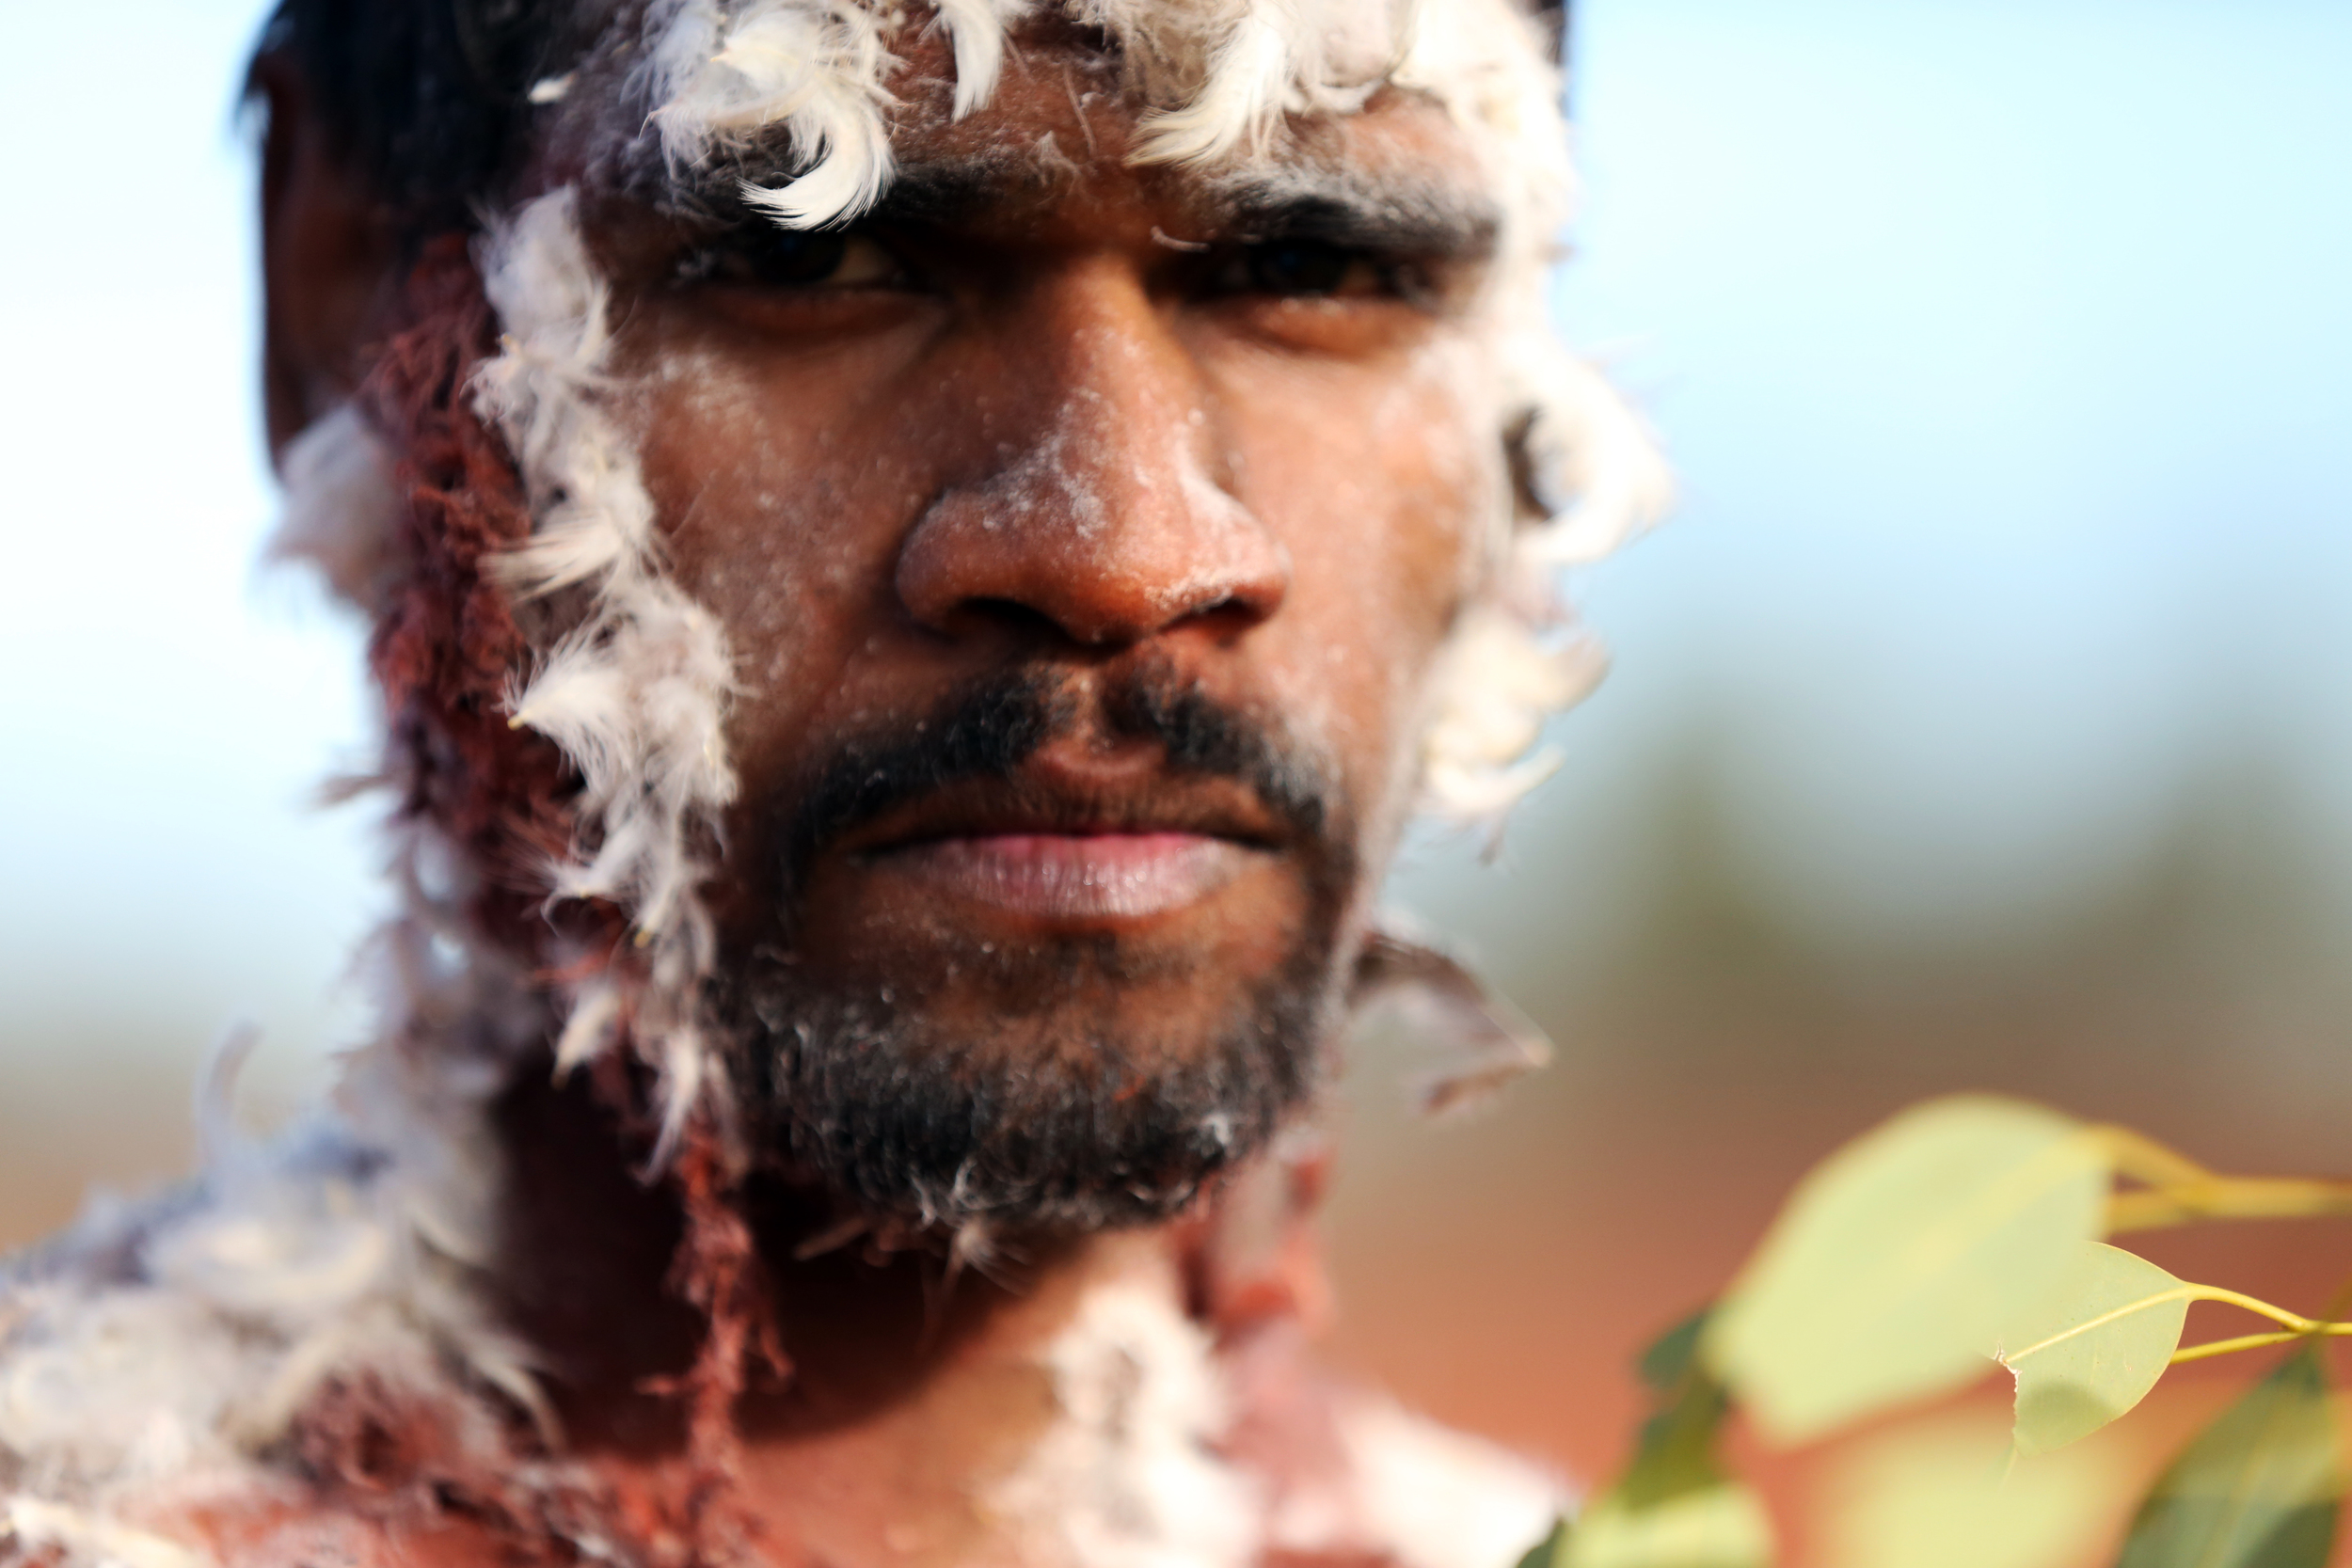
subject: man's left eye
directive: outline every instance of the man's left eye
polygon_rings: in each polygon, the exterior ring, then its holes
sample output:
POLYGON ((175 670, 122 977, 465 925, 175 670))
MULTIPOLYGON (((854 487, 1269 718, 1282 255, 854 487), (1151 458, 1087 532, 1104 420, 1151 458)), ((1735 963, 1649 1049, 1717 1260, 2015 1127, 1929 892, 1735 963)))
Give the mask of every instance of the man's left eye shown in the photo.
POLYGON ((750 223, 690 253, 677 267, 680 280, 792 290, 843 289, 895 286, 905 281, 905 270, 896 257, 874 238, 852 230, 793 230, 764 222, 750 223))
POLYGON ((1397 269, 1354 248, 1316 240, 1290 239, 1263 242, 1247 246, 1239 259, 1238 276, 1232 282, 1248 292, 1280 297, 1348 297, 1398 293, 1397 269))

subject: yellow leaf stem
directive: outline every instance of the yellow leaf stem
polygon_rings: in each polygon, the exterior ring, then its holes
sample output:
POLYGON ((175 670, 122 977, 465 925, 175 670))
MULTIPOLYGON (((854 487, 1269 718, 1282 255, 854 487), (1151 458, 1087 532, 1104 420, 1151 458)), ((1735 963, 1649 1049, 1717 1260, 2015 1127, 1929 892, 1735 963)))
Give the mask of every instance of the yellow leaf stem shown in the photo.
POLYGON ((2194 1300, 2212 1301, 2238 1307, 2285 1325, 2287 1332, 2250 1335, 2184 1348, 2175 1352, 2170 1360, 2176 1365, 2302 1338, 2352 1336, 2352 1323, 2310 1319, 2242 1293, 2215 1287, 2191 1287, 2194 1300))
POLYGON ((2282 1324, 2295 1336, 2352 1333, 2352 1324, 2328 1323, 2308 1318, 2238 1291, 2212 1286, 2191 1286, 2192 1299, 2233 1305, 2282 1324))
POLYGON ((2209 1177, 2204 1180, 2115 1194, 2109 1201, 2105 1229, 2111 1235, 2217 1220, 2340 1217, 2352 1214, 2352 1183, 2294 1179, 2209 1177))
POLYGON ((2097 1124, 2087 1129, 2087 1133, 2100 1145, 2116 1174, 2155 1187, 2191 1186, 2217 1179, 2214 1171, 2133 1129, 2114 1124, 2097 1124))
POLYGON ((2110 1199, 2106 1230, 2110 1235, 2211 1220, 2330 1217, 2352 1214, 2352 1182, 2286 1178, 2246 1178, 2220 1175, 2134 1130, 2109 1123, 2088 1128, 2117 1176, 2143 1183, 2146 1189, 2117 1194, 2110 1199))
MULTIPOLYGON (((2290 1332, 2275 1332, 2244 1336, 2181 1348, 2170 1358, 2170 1364, 2175 1366, 2236 1353, 2287 1343, 2311 1337, 2305 1334, 2290 1332)), ((2352 1334, 2352 1324, 2328 1323, 2313 1331, 2328 1338, 2352 1334)))

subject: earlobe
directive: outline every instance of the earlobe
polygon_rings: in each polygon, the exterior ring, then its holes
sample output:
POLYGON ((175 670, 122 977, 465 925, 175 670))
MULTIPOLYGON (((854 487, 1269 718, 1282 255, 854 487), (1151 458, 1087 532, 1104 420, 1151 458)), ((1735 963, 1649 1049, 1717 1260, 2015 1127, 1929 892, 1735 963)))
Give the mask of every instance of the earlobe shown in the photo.
POLYGON ((395 259, 389 214, 365 176, 342 154, 292 59, 265 55, 254 66, 251 85, 266 110, 260 211, 264 293, 263 385, 267 433, 273 463, 281 463, 292 438, 349 396, 362 375, 395 259))

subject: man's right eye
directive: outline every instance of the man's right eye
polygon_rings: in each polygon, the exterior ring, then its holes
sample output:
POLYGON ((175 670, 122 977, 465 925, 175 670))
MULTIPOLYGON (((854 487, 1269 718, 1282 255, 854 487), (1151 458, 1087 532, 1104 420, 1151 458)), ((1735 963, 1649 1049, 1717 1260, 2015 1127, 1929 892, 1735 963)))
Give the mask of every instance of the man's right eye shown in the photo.
POLYGON ((893 287, 906 282, 905 268, 877 240, 854 230, 795 230, 764 222, 752 221, 687 254, 677 268, 679 281, 792 290, 830 290, 893 287))
POLYGON ((1312 240, 1279 240, 1248 245, 1243 258, 1248 285, 1256 292, 1285 297, 1319 297, 1373 292, 1379 284, 1378 269, 1366 257, 1339 245, 1312 240))

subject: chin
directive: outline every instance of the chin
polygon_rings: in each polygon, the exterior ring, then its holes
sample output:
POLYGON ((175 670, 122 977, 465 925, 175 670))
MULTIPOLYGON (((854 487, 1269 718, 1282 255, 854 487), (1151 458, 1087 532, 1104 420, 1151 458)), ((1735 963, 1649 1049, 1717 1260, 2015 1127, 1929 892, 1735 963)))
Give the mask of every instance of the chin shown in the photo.
POLYGON ((766 1162, 824 1189, 853 1212, 896 1227, 1050 1235, 1149 1224, 1179 1214, 1316 1100, 1343 994, 1331 927, 1318 923, 1270 968, 1204 963, 1198 945, 1073 937, 1015 946, 978 938, 921 973, 826 989, 788 960, 752 964, 720 997, 749 1131, 766 1162))

